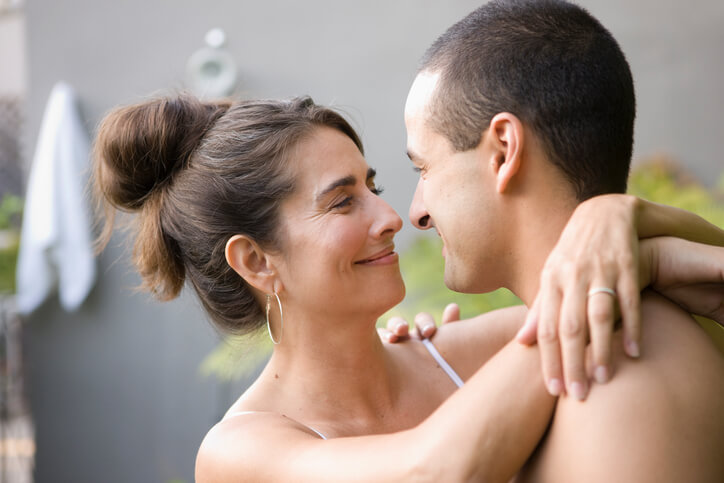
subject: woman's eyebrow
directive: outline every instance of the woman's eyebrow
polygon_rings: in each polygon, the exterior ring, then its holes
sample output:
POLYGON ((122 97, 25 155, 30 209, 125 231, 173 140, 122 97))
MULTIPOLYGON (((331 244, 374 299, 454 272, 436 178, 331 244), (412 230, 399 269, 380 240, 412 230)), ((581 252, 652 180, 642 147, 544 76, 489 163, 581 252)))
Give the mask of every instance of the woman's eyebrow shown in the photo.
MULTIPOLYGON (((349 186, 354 186, 357 181, 356 177, 353 175, 349 175, 334 181, 325 188, 316 196, 316 200, 318 201, 326 195, 332 191, 340 187, 349 186)), ((376 176, 376 170, 372 168, 368 168, 367 173, 366 179, 369 180, 376 176)))
POLYGON ((354 175, 349 175, 334 181, 325 188, 316 196, 316 200, 318 201, 330 192, 340 187, 347 186, 351 186, 355 185, 357 180, 354 175))

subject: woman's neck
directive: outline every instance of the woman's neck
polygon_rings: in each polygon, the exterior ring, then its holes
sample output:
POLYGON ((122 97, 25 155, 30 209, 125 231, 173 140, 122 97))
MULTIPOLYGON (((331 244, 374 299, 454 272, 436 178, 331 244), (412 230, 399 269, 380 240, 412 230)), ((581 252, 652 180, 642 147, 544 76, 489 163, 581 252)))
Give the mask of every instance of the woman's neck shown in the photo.
POLYGON ((293 402, 295 407, 312 419, 348 415, 376 417, 394 405, 400 390, 399 376, 394 361, 380 340, 375 327, 376 317, 345 317, 323 320, 319 317, 309 320, 301 314, 285 314, 285 328, 282 342, 276 346, 272 357, 260 378, 278 403, 293 402))

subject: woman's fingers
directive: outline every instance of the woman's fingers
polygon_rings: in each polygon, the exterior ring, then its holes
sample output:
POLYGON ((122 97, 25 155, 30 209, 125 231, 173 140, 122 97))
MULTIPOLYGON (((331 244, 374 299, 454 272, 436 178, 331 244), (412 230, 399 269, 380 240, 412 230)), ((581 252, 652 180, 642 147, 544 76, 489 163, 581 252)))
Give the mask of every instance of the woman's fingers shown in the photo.
POLYGON ((612 374, 611 356, 612 352, 612 338, 615 321, 616 305, 616 294, 605 290, 598 290, 598 288, 607 288, 613 284, 609 282, 603 282, 592 286, 595 288, 589 289, 587 303, 587 313, 593 357, 593 375, 596 382, 601 383, 607 382, 612 374))
POLYGON ((460 320, 460 309, 457 303, 449 303, 445 308, 442 315, 442 324, 458 321, 460 320))
POLYGON ((617 289, 623 328, 624 351, 631 357, 636 358, 640 356, 641 324, 640 295, 640 291, 638 281, 638 276, 634 271, 623 270, 620 274, 617 289))
POLYGON ((540 301, 540 308, 537 335, 541 356, 544 380, 550 394, 557 397, 564 392, 563 376, 561 366, 561 355, 558 334, 558 321, 560 313, 561 294, 558 290, 546 284, 541 289, 542 293, 539 293, 540 301))
POLYGON ((385 329, 379 329, 378 332, 382 338, 384 340, 391 343, 399 342, 408 338, 409 336, 409 325, 403 318, 396 316, 389 318, 385 329))
MULTIPOLYGON (((411 327, 405 319, 397 316, 391 317, 388 321, 385 329, 378 329, 381 338, 386 341, 391 343, 400 342, 412 338, 419 339, 430 338, 437 332, 437 326, 432 315, 426 312, 420 312, 415 316, 411 327)), ((459 321, 460 317, 460 309, 458 304, 452 303, 446 306, 442 315, 442 323, 444 324, 459 321)))
POLYGON ((436 331, 436 325, 434 319, 430 313, 424 312, 420 312, 415 316, 413 324, 415 328, 419 333, 420 338, 431 338, 436 331))
POLYGON ((576 284, 565 291, 561 307, 560 319, 560 339, 563 370, 567 392, 578 400, 585 400, 588 390, 588 385, 585 367, 585 353, 588 334, 586 318, 586 306, 585 291, 576 284))

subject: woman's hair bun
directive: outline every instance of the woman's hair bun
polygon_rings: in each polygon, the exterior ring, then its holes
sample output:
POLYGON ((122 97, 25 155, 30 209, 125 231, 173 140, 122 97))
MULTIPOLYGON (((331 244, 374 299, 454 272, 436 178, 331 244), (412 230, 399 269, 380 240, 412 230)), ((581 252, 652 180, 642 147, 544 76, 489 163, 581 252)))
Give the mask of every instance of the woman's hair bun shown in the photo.
POLYGON ((138 210, 156 189, 168 183, 174 173, 183 168, 207 131, 228 108, 230 103, 205 103, 190 95, 183 94, 178 96, 157 98, 142 103, 117 108, 109 113, 101 123, 94 147, 94 174, 98 188, 105 199, 118 208, 129 210, 138 210))

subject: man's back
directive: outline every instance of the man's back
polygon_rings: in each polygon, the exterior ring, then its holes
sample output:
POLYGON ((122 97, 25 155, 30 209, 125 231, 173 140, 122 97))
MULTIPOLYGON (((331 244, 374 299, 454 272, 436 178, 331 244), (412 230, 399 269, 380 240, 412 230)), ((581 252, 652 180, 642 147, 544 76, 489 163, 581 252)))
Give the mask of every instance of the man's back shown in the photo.
MULTIPOLYGON (((570 397, 560 399, 553 422, 548 434, 520 477, 520 481, 565 481, 608 482, 719 481, 724 471, 724 459, 720 456, 724 443, 724 358, 706 334, 689 315, 667 300, 654 293, 646 293, 642 299, 643 328, 644 332, 641 360, 630 359, 619 350, 615 355, 616 375, 608 384, 594 386, 586 402, 582 403, 570 397)), ((613 348, 622 348, 620 341, 614 341, 613 348)))

